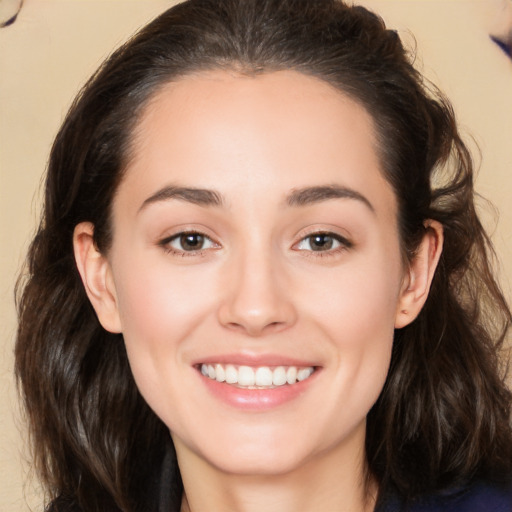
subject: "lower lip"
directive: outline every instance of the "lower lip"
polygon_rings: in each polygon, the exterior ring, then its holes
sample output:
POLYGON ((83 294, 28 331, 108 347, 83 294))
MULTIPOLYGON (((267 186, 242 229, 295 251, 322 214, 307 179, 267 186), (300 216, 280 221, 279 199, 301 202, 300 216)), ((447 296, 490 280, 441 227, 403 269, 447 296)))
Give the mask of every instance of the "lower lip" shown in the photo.
POLYGON ((205 385, 211 393, 225 403, 233 407, 246 410, 263 410, 275 408, 283 405, 296 399, 306 391, 316 377, 318 370, 316 370, 309 378, 291 385, 286 385, 265 389, 253 389, 241 388, 214 380, 199 374, 205 385))

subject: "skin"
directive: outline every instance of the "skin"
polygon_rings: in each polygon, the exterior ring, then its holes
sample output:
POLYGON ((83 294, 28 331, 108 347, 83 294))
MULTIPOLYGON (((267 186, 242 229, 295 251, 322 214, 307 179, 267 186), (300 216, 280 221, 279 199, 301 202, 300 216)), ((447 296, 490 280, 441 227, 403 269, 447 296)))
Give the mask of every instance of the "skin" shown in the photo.
POLYGON ((76 259, 86 290, 105 329, 123 333, 133 374, 144 398, 169 428, 176 448, 185 490, 182 510, 244 511, 374 510, 376 483, 364 484, 366 415, 382 389, 389 366, 394 330, 412 321, 423 306, 442 245, 442 227, 431 222, 413 263, 403 263, 397 224, 397 205, 393 190, 381 172, 371 116, 360 105, 319 80, 289 70, 249 77, 223 71, 211 71, 184 78, 166 86, 149 103, 134 134, 134 154, 113 203, 113 243, 107 255, 98 252, 92 240, 94 226, 86 222, 76 226, 74 239, 76 259), (295 357, 318 368, 300 394, 276 407, 247 410, 224 402, 210 392, 196 366, 201 360, 223 355, 295 357), (306 195, 305 204, 297 204, 297 190, 335 185, 345 191, 340 198, 322 194, 314 201, 306 195), (205 234, 202 250, 184 250, 177 235, 185 230, 205 234), (215 191, 208 204, 189 194, 173 195, 165 187, 193 187, 215 191), (312 233, 331 233, 320 250, 312 250, 312 233))

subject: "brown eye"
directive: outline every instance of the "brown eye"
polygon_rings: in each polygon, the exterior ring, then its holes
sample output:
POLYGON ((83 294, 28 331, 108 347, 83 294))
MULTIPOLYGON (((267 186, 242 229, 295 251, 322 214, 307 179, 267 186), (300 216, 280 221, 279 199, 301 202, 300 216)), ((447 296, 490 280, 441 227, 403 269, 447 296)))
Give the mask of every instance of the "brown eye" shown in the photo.
POLYGON ((199 250, 203 248, 205 237, 198 233, 184 233, 179 236, 179 242, 182 250, 189 251, 199 250))
POLYGON ((349 241, 337 234, 326 232, 327 233, 320 232, 318 233, 314 233, 305 237, 296 245, 297 250, 318 252, 336 251, 338 249, 349 248, 353 245, 349 241))
POLYGON ((210 238, 203 234, 198 232, 182 232, 162 241, 161 245, 169 249, 171 252, 182 253, 198 252, 203 250, 212 248, 216 245, 210 238))
POLYGON ((335 241, 332 237, 326 234, 316 234, 309 237, 309 243, 311 250, 316 251, 321 251, 328 250, 332 249, 335 241))

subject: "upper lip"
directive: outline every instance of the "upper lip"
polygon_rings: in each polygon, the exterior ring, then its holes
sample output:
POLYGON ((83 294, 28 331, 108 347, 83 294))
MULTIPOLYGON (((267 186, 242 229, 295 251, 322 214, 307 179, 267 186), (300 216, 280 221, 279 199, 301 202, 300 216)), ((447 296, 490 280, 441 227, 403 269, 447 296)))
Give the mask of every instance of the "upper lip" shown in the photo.
POLYGON ((265 354, 243 353, 234 353, 230 354, 221 354, 204 357, 193 362, 193 365, 208 364, 231 364, 241 366, 249 366, 253 367, 268 366, 289 366, 304 367, 317 366, 319 365, 311 360, 300 359, 278 354, 265 354))

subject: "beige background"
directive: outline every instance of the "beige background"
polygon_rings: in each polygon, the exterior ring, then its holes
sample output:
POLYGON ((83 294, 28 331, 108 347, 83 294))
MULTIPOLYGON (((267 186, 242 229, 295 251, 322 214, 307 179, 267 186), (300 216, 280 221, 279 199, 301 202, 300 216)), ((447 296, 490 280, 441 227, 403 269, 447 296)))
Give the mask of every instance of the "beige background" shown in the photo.
MULTIPOLYGON (((175 2, 160 0, 27 0, 15 25, 0 29, 0 511, 42 510, 40 497, 30 480, 28 459, 12 375, 12 356, 15 327, 15 314, 13 302, 13 285, 36 222, 40 203, 38 192, 50 145, 68 105, 80 86, 107 54, 137 28, 175 2)), ((493 202, 500 214, 497 228, 495 215, 485 213, 485 223, 491 230, 502 264, 502 279, 507 295, 511 298, 512 264, 512 112, 512 62, 488 38, 489 31, 502 31, 512 9, 510 0, 401 0, 375 0, 363 2, 381 13, 390 26, 397 29, 412 43, 411 31, 417 42, 419 67, 445 90, 452 99, 463 129, 472 136, 481 148, 482 164, 477 183, 478 190, 493 202)))

